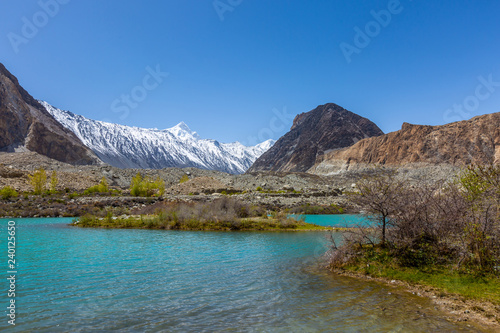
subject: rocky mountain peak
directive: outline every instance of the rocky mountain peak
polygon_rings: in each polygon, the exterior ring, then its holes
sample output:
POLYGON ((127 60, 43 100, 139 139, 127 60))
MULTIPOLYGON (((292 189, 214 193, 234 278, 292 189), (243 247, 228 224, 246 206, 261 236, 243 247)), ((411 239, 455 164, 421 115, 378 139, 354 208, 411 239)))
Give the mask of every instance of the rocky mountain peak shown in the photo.
POLYGON ((255 162, 249 170, 250 172, 261 171, 283 171, 304 172, 314 165, 317 158, 332 150, 350 146, 362 139, 384 134, 374 123, 369 120, 349 111, 334 103, 329 103, 320 106, 308 112, 297 115, 294 120, 290 131, 282 137, 265 153, 255 162))
POLYGON ((181 121, 181 122, 174 126, 174 127, 166 129, 164 131, 173 133, 178 136, 187 137, 192 137, 196 139, 200 139, 200 138, 197 132, 191 130, 187 124, 185 122, 181 121))

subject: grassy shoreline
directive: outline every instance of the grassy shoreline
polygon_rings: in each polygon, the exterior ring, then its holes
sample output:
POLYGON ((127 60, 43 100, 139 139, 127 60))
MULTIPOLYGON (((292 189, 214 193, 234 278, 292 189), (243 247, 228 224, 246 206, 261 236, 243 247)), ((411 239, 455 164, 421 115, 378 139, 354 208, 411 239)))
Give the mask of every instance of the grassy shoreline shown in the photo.
POLYGON ((466 298, 481 301, 488 301, 500 306, 500 278, 495 276, 478 276, 457 272, 444 268, 437 268, 426 270, 371 262, 370 264, 351 265, 343 268, 345 271, 349 271, 356 274, 364 275, 368 275, 372 277, 399 280, 413 284, 417 284, 432 287, 447 294, 456 294, 466 298))

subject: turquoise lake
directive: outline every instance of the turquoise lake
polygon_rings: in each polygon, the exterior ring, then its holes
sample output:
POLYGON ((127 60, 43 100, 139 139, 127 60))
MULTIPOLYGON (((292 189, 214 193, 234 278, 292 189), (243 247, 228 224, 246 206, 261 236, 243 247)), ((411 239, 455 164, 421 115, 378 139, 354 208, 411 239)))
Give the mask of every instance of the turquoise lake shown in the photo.
MULTIPOLYGON (((2 277, 1 301, 4 315, 0 323, 0 331, 13 332, 288 332, 476 332, 473 327, 448 322, 429 300, 392 287, 331 274, 321 266, 323 255, 328 248, 327 232, 182 232, 170 231, 82 229, 68 226, 72 219, 15 219, 17 230, 16 326, 8 326, 6 316, 8 281, 2 277)), ((7 219, 0 219, 1 247, 4 259, 3 277, 7 277, 7 219)))

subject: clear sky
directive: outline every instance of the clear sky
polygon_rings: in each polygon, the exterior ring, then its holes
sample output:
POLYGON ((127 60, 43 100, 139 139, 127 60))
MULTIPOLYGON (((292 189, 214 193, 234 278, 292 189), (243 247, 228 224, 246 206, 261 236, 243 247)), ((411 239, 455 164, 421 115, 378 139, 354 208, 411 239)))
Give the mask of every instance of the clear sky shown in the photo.
POLYGON ((0 60, 35 98, 46 100, 55 106, 91 118, 134 126, 164 129, 183 121, 203 137, 226 142, 238 141, 248 144, 271 138, 277 139, 290 128, 293 115, 310 110, 321 104, 332 102, 372 120, 385 132, 398 130, 404 122, 436 125, 500 110, 500 0, 469 1, 461 0, 428 1, 418 0, 345 1, 323 0, 141 0, 24 0, 0 2, 0 60))

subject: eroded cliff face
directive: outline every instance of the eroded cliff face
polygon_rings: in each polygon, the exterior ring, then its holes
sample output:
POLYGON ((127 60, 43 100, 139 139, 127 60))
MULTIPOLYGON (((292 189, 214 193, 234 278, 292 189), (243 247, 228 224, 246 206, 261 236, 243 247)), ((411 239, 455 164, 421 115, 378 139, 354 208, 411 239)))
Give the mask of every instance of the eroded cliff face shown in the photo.
POLYGON ((429 164, 444 164, 458 166, 462 166, 472 163, 500 163, 500 113, 495 113, 475 117, 469 120, 452 123, 440 126, 411 125, 405 122, 400 130, 380 136, 362 140, 351 146, 340 150, 330 152, 321 157, 309 172, 320 174, 329 174, 359 168, 370 165, 403 166, 429 164))
POLYGON ((0 151, 12 152, 29 150, 63 162, 74 164, 95 164, 100 162, 97 156, 78 139, 75 135, 60 124, 25 90, 19 84, 18 80, 0 62, 0 151))
POLYGON ((318 106, 319 107, 311 111, 297 115, 289 132, 282 137, 252 165, 248 172, 265 171, 305 172, 316 164, 320 157, 332 150, 350 146, 363 139, 384 134, 373 122, 332 103, 318 106))

